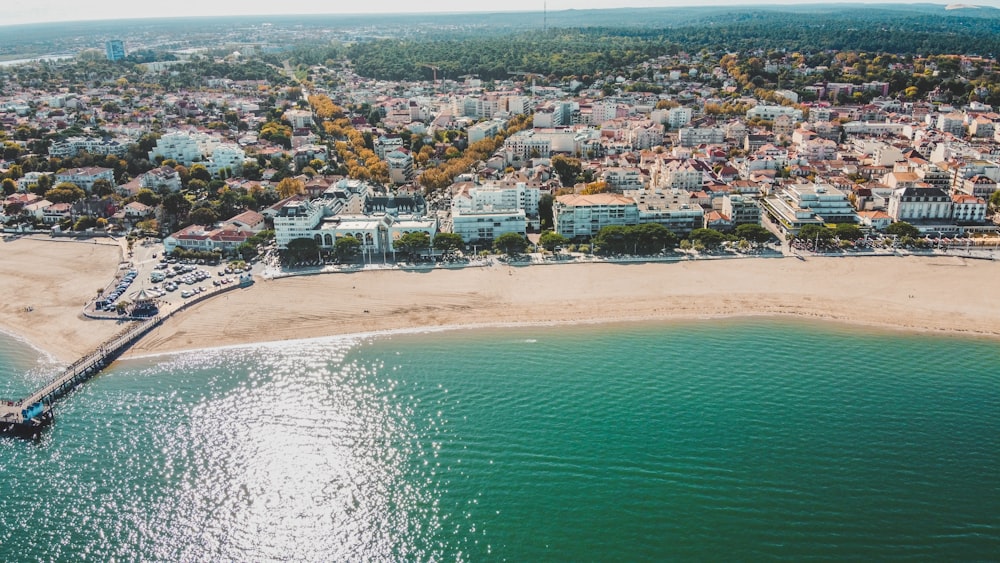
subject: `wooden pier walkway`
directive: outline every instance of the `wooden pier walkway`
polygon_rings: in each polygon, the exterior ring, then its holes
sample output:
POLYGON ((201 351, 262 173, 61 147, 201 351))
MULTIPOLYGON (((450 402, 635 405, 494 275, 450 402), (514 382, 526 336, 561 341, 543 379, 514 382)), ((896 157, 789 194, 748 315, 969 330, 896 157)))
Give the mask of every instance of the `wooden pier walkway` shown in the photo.
POLYGON ((67 367, 59 374, 43 386, 26 397, 19 400, 0 400, 0 431, 9 431, 15 426, 28 424, 32 419, 48 411, 52 404, 82 383, 93 377, 113 361, 133 343, 162 322, 165 317, 159 315, 146 319, 138 320, 88 354, 67 367))
POLYGON ((28 436, 35 436, 41 428, 49 424, 53 419, 51 408, 54 402, 66 395, 79 385, 95 376, 117 358, 130 346, 169 317, 198 303, 226 292, 248 287, 254 283, 250 275, 241 277, 239 283, 215 288, 166 311, 148 318, 134 320, 126 328, 85 356, 64 369, 61 373, 31 394, 21 400, 0 399, 0 434, 18 434, 28 436))

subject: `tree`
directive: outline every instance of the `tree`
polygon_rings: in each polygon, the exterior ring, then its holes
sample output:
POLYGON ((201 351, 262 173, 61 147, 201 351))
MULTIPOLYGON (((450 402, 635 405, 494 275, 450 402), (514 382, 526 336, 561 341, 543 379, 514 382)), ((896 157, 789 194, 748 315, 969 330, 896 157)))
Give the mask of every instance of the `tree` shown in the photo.
POLYGON ((854 241, 864 237, 863 233, 857 225, 852 223, 841 223, 836 225, 834 231, 837 237, 838 237, 843 241, 854 241))
POLYGON ((632 241, 630 236, 626 227, 617 225, 613 225, 602 228, 594 238, 594 246, 601 254, 622 254, 633 250, 632 241))
POLYGON ((206 207, 201 207, 192 211, 189 216, 189 220, 194 224, 208 226, 214 225, 219 219, 218 214, 210 208, 206 207))
POLYGON ((297 238, 289 241, 284 255, 291 261, 296 262, 314 259, 319 256, 319 245, 313 238, 297 238))
POLYGON ((904 237, 904 236, 914 238, 920 236, 920 232, 918 228, 909 223, 902 221, 891 223, 886 229, 886 233, 889 234, 904 237))
POLYGON ((157 206, 161 200, 161 198, 151 190, 146 188, 142 188, 136 194, 136 201, 148 206, 157 206))
POLYGON ((9 178, 4 178, 2 182, 2 187, 3 195, 7 196, 11 195, 17 191, 17 183, 13 179, 9 178))
POLYGON ((994 211, 1000 210, 1000 191, 996 191, 989 197, 989 202, 994 211))
POLYGON ((361 249, 361 242, 353 236, 344 236, 336 239, 334 246, 334 252, 337 259, 342 262, 350 261, 358 255, 361 249))
POLYGON ((57 185, 53 188, 45 192, 44 198, 54 203, 71 203, 80 200, 86 196, 86 192, 74 183, 64 182, 57 185))
POLYGON ((105 197, 114 193, 114 187, 111 182, 103 178, 95 181, 94 182, 91 190, 93 194, 101 197, 105 197))
POLYGON ((434 249, 444 252, 452 252, 460 249, 464 247, 464 242, 461 236, 455 233, 437 233, 433 240, 433 245, 434 249))
POLYGON ((398 239, 393 242, 393 248, 397 251, 412 258, 418 255, 426 249, 429 250, 431 241, 429 233, 421 231, 415 231, 403 235, 398 239))
POLYGON ((807 224, 800 228, 796 238, 808 241, 812 241, 827 242, 833 239, 835 235, 834 231, 821 225, 811 224, 807 224))
POLYGON ((677 236, 663 225, 654 223, 648 223, 627 227, 627 232, 633 243, 633 251, 641 255, 648 255, 658 253, 675 247, 677 243, 677 236))
POLYGON ((726 240, 726 235, 716 230, 712 229, 701 228, 692 230, 688 237, 694 245, 699 243, 705 248, 711 250, 720 246, 722 242, 726 240))
POLYGON ((582 173, 582 167, 579 159, 567 157, 562 155, 557 155, 552 157, 551 162, 552 167, 560 179, 562 186, 567 187, 572 187, 576 182, 576 178, 582 173))
POLYGON ((190 167, 189 172, 191 178, 201 180, 207 183, 212 180, 212 174, 210 173, 205 165, 198 163, 200 164, 195 164, 190 167))
POLYGON ((538 204, 538 209, 540 222, 542 229, 551 228, 554 226, 553 221, 554 220, 553 211, 554 197, 549 193, 545 193, 540 196, 538 204))
POLYGON ((303 194, 305 191, 305 187, 302 181, 294 178, 289 177, 282 180, 278 183, 276 190, 280 197, 283 199, 290 197, 294 195, 303 194))
POLYGON ((772 236, 771 232, 761 225, 755 224, 744 224, 736 227, 735 234, 738 238, 745 240, 756 245, 768 242, 772 236))
POLYGON ((509 232, 511 233, 505 233, 496 238, 493 245, 495 250, 510 255, 523 253, 527 247, 528 243, 527 239, 523 236, 517 233, 509 232))
POLYGON ((539 244, 548 251, 553 251, 558 247, 568 244, 569 240, 565 237, 551 230, 542 232, 539 238, 539 244))
POLYGON ((73 230, 78 231, 83 231, 87 229, 92 228, 97 226, 97 218, 90 216, 82 216, 75 222, 73 226, 73 230))

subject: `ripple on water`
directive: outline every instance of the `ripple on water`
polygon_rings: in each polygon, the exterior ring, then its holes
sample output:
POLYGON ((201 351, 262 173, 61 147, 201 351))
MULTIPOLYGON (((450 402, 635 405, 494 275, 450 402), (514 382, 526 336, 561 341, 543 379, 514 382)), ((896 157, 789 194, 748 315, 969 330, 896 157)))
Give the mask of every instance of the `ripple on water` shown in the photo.
POLYGON ((84 386, 59 406, 57 425, 37 443, 0 441, 0 503, 8 517, 0 531, 0 560, 29 552, 38 559, 271 560, 592 559, 850 558, 928 557, 989 558, 1000 541, 1000 482, 994 469, 1000 461, 1000 363, 993 343, 863 332, 850 328, 751 320, 666 326, 556 327, 329 340, 238 348, 128 362, 84 386))

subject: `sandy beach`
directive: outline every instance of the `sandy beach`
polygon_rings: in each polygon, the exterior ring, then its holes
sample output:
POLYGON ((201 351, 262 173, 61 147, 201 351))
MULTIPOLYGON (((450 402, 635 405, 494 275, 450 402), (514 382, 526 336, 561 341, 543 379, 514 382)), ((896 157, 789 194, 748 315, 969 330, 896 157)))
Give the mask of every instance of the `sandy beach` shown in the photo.
POLYGON ((0 330, 10 333, 49 353, 61 361, 72 362, 123 328, 114 322, 88 320, 82 314, 84 305, 95 296, 98 288, 104 288, 115 276, 121 257, 121 249, 115 241, 104 239, 77 241, 45 238, 0 238, 0 310, 0 330))
POLYGON ((757 315, 781 315, 842 321, 898 329, 1000 336, 1000 300, 994 294, 1000 263, 944 257, 863 257, 845 258, 705 260, 668 263, 623 264, 585 263, 522 267, 502 266, 459 270, 405 271, 372 271, 259 281, 253 288, 232 292, 194 307, 167 321, 129 353, 139 355, 212 346, 424 327, 492 326, 531 323, 617 322, 757 315))
MULTIPOLYGON (((452 270, 378 270, 259 280, 253 287, 230 292, 192 307, 164 322, 126 355, 133 356, 228 345, 413 328, 686 319, 757 315, 780 315, 842 321, 889 328, 1000 336, 1000 299, 995 295, 1000 263, 944 256, 910 257, 767 258, 619 264, 605 263, 481 267, 452 270)), ((115 275, 121 253, 116 246, 76 242, 21 239, 0 243, 0 289, 6 297, 0 307, 0 327, 66 361, 72 361, 121 329, 115 322, 89 320, 82 317, 82 306, 115 275)))

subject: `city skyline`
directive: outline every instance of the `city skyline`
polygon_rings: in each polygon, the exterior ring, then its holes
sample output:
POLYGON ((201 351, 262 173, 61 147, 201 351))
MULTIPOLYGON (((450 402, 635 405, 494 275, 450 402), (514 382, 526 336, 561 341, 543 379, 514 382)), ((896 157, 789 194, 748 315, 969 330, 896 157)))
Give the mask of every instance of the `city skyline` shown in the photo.
MULTIPOLYGON (((263 0, 225 0, 209 5, 192 0, 180 0, 164 5, 136 4, 119 0, 93 5, 84 5, 68 0, 39 0, 35 2, 7 7, 3 25, 146 18, 213 16, 264 16, 326 14, 381 14, 542 11, 544 7, 550 11, 625 8, 646 8, 692 6, 706 6, 689 0, 629 0, 625 3, 608 0, 512 0, 499 7, 470 5, 462 0, 436 0, 419 4, 397 0, 388 0, 372 5, 340 5, 335 10, 321 11, 311 0, 287 0, 279 5, 263 0)), ((836 3, 819 0, 796 1, 792 0, 727 0, 716 5, 786 5, 836 3)), ((878 2, 853 1, 848 3, 907 4, 912 2, 898 0, 885 0, 878 2)), ((970 5, 995 8, 1000 7, 1000 0, 991 0, 970 5)))

